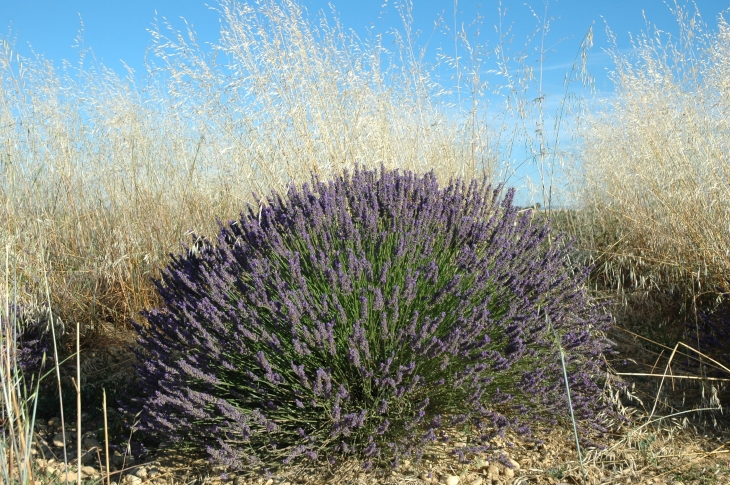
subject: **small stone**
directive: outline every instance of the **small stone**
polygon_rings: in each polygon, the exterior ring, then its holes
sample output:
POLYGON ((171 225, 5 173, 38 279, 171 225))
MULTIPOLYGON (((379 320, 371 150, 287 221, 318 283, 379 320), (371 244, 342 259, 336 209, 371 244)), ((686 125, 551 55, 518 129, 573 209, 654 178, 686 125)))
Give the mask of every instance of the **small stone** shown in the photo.
MULTIPOLYGON (((73 470, 69 466, 69 471, 65 472, 62 470, 55 469, 48 475, 55 480, 50 483, 64 483, 67 481, 70 483, 77 484, 77 471, 73 470)), ((82 474, 82 480, 84 478, 82 474)))
POLYGON ((85 466, 81 468, 82 475, 83 474, 88 477, 98 475, 99 473, 96 469, 90 466, 85 466))
POLYGON ((49 419, 47 423, 49 427, 58 427, 61 425, 61 421, 60 418, 56 417, 52 417, 54 418, 49 419))
POLYGON ((135 476, 143 480, 144 480, 148 477, 148 473, 145 467, 139 467, 134 473, 135 476))
POLYGON ((520 464, 516 461, 512 459, 508 459, 508 461, 512 466, 515 471, 521 470, 520 469, 520 464))
POLYGON ((474 480, 470 482, 470 485, 483 485, 484 480, 480 477, 479 477, 474 480))
POLYGON ((503 472, 506 477, 512 479, 510 478, 514 478, 515 474, 515 472, 514 470, 509 468, 505 468, 503 472))
POLYGON ((81 461, 82 465, 85 465, 90 463, 94 460, 95 456, 96 455, 91 452, 85 452, 87 453, 83 453, 81 457, 81 461))
POLYGON ((240 475, 233 480, 233 485, 246 485, 246 479, 240 475))
POLYGON ((61 433, 57 433, 52 437, 52 442, 53 446, 60 448, 64 447, 63 436, 61 433))
POLYGON ((100 447, 100 443, 95 438, 91 437, 84 439, 83 444, 87 450, 95 449, 100 447))
POLYGON ((458 476, 449 476, 446 480, 446 485, 456 485, 459 483, 460 479, 460 477, 458 476))
POLYGON ((111 459, 112 464, 116 466, 120 466, 123 464, 124 460, 124 456, 118 451, 114 451, 112 456, 111 459))
POLYGON ((270 479, 265 482, 265 485, 273 485, 274 481, 273 479, 270 479))
POLYGON ((144 481, 140 478, 136 476, 132 475, 127 475, 125 478, 126 483, 130 485, 139 485, 144 481))
POLYGON ((500 472, 499 468, 495 465, 491 465, 488 467, 488 471, 487 473, 489 478, 492 479, 497 479, 499 476, 500 472))

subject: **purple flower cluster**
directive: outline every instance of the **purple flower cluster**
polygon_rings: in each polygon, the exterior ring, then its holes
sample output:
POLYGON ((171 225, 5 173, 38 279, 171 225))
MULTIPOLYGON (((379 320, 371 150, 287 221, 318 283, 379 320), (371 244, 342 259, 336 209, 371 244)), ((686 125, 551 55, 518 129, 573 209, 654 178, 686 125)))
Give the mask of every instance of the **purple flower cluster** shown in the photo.
POLYGON ((273 193, 261 213, 251 211, 221 228, 217 242, 204 241, 173 259, 156 284, 166 306, 143 313, 148 324, 134 324, 139 333, 138 370, 143 397, 136 400, 128 410, 141 411, 139 428, 147 434, 205 448, 214 461, 240 471, 251 465, 287 464, 300 459, 337 461, 349 454, 361 458, 367 467, 387 462, 396 467, 403 458, 419 459, 429 442, 449 439, 449 428, 469 426, 474 431, 473 448, 483 450, 494 435, 510 427, 527 434, 534 420, 554 421, 569 416, 558 353, 547 320, 561 337, 576 414, 590 425, 598 425, 601 361, 608 319, 590 304, 582 285, 588 270, 568 265, 569 244, 548 243, 549 227, 532 223, 529 212, 520 213, 512 204, 514 192, 491 187, 485 182, 456 180, 441 189, 432 173, 421 176, 381 168, 379 172, 357 169, 332 181, 291 186, 285 199, 273 193))
POLYGON ((17 304, 10 304, 9 321, 4 321, 2 331, 4 339, 15 340, 16 360, 10 364, 17 364, 19 370, 22 375, 29 390, 34 390, 42 371, 47 370, 53 366, 53 342, 46 318, 28 310, 17 304), (44 362, 43 358, 44 352, 46 356, 44 362), (14 335, 8 333, 14 331, 14 335))

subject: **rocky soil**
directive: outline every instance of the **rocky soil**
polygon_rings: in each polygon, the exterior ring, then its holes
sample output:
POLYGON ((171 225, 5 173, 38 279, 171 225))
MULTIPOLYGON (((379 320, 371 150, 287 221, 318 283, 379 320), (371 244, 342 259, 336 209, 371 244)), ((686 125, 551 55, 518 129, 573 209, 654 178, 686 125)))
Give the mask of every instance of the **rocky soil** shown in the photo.
MULTIPOLYGON (((111 485, 172 485, 182 484, 281 485, 332 484, 375 485, 431 484, 462 485, 552 484, 582 484, 583 476, 570 430, 560 429, 552 431, 537 430, 536 435, 545 442, 536 445, 508 435, 505 440, 494 439, 492 448, 503 453, 506 459, 498 461, 491 455, 476 456, 469 465, 460 463, 450 454, 454 449, 465 445, 457 440, 448 445, 433 445, 420 464, 406 462, 400 470, 378 470, 364 474, 358 463, 346 463, 335 468, 298 466, 280 470, 270 475, 254 470, 247 475, 236 476, 210 466, 204 458, 163 449, 154 456, 139 462, 116 451, 111 454, 108 475, 111 485)), ((636 431, 636 427, 627 426, 623 431, 603 437, 604 450, 592 449, 582 451, 586 484, 730 484, 730 434, 719 432, 701 435, 691 428, 676 425, 672 428, 636 431)), ((70 464, 67 478, 64 472, 63 436, 60 432, 60 419, 55 418, 37 424, 37 438, 34 447, 36 484, 74 483, 77 477, 76 434, 72 426, 66 430, 66 458, 70 464)), ((107 471, 104 465, 104 447, 95 431, 83 431, 82 438, 81 470, 84 484, 107 484, 107 471)))

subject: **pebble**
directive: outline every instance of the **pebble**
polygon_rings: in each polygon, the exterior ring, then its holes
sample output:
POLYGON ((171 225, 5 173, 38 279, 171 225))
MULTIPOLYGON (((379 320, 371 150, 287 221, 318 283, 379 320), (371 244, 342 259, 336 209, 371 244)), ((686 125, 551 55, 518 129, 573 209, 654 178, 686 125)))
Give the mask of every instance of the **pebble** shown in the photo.
POLYGON ((470 485, 483 485, 484 481, 481 477, 479 477, 477 478, 471 482, 470 481, 470 485))
POLYGON ((124 456, 118 451, 114 451, 112 457, 111 461, 113 465, 117 466, 121 466, 123 464, 124 460, 124 456))
POLYGON ((460 479, 460 477, 458 476, 449 476, 446 480, 446 485, 456 485, 459 483, 460 479))
POLYGON ((94 460, 95 456, 95 454, 91 452, 85 452, 87 453, 83 453, 81 457, 81 461, 82 465, 85 465, 90 463, 94 460))
POLYGON ((62 448, 64 444, 63 441, 63 436, 61 433, 57 433, 53 436, 52 441, 52 443, 55 447, 62 448))
POLYGON ((130 485, 139 485, 144 481, 140 478, 136 476, 132 475, 127 475, 125 478, 126 483, 130 485))
POLYGON ((68 471, 70 472, 60 474, 60 478, 61 482, 65 482, 67 481, 70 483, 76 483, 77 476, 77 472, 72 472, 68 471))
POLYGON ((488 468, 488 477, 492 479, 495 479, 499 477, 500 472, 499 468, 495 465, 490 465, 488 468))
POLYGON ((512 459, 508 459, 508 461, 512 466, 515 471, 521 470, 520 469, 520 464, 516 461, 512 459))
POLYGON ((506 477, 512 479, 510 478, 514 478, 515 474, 515 472, 514 470, 509 468, 505 468, 503 472, 506 477))
POLYGON ((98 474, 99 472, 94 468, 90 466, 85 466, 81 468, 82 475, 83 474, 87 476, 94 476, 98 474))
POLYGON ((242 476, 237 476, 233 481, 233 485, 246 485, 246 479, 242 476))
POLYGON ((270 479, 265 482, 265 485, 273 485, 274 481, 273 479, 270 479))
POLYGON ((145 467, 140 467, 132 474, 137 477, 143 480, 144 480, 148 477, 148 473, 145 467))
POLYGON ((100 447, 100 443, 94 438, 89 437, 91 438, 86 438, 83 442, 84 445, 87 450, 95 449, 100 447))

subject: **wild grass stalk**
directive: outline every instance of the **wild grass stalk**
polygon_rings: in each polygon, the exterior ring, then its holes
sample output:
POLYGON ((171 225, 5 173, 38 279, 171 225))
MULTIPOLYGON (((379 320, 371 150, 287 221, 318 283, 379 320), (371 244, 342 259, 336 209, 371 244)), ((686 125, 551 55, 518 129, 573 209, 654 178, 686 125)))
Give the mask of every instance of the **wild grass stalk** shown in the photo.
POLYGON ((77 400, 76 401, 77 405, 76 409, 77 413, 77 421, 76 425, 77 439, 77 483, 81 484, 82 452, 82 423, 81 402, 80 374, 81 370, 80 361, 80 324, 77 320, 76 327, 76 378, 73 382, 75 388, 77 400))
MULTIPOLYGON (((66 433, 66 426, 64 417, 63 394, 61 379, 60 362, 58 350, 58 339, 56 334, 54 316, 51 310, 51 293, 48 278, 44 279, 46 295, 49 304, 48 315, 50 322, 50 327, 53 345, 54 357, 54 367, 58 391, 62 441, 63 446, 64 474, 66 482, 68 482, 68 459, 66 433)), ((77 342, 80 337, 77 332, 77 342)), ((45 265, 43 260, 43 265, 45 265)))
POLYGON ((103 400, 102 405, 104 421, 104 434, 105 456, 105 468, 107 485, 111 485, 110 471, 109 454, 109 440, 108 431, 107 408, 106 395, 106 391, 104 388, 103 393, 103 400))
POLYGON ((553 334, 555 344, 560 354, 561 363, 567 398, 567 402, 575 440, 575 444, 581 471, 583 485, 586 485, 586 475, 580 443, 579 435, 573 406, 571 396, 570 387, 565 359, 565 352, 561 344, 559 336, 557 332, 552 326, 550 321, 546 315, 547 331, 553 334))
MULTIPOLYGON (((5 246, 5 278, 2 299, 3 308, 0 315, 0 373, 2 384, 2 399, 0 403, 0 427, 2 431, 2 439, 0 439, 0 473, 5 484, 18 483, 24 485, 33 481, 33 467, 31 450, 34 437, 33 433, 38 399, 38 386, 33 392, 29 392, 28 384, 18 362, 16 340, 19 330, 17 298, 10 296, 16 294, 15 284, 11 287, 10 276, 10 245, 5 246)), ((41 360, 45 364, 45 354, 41 360)), ((38 374, 38 381, 42 377, 38 374)))

